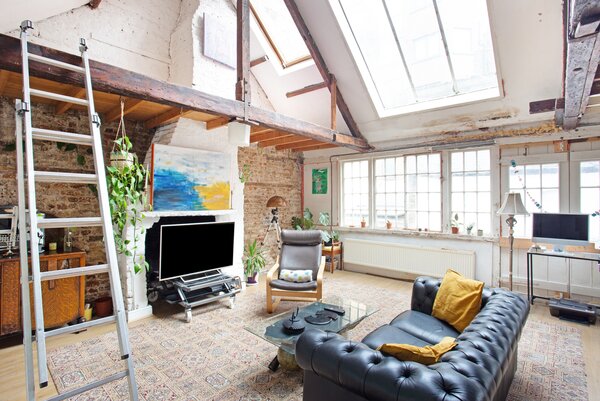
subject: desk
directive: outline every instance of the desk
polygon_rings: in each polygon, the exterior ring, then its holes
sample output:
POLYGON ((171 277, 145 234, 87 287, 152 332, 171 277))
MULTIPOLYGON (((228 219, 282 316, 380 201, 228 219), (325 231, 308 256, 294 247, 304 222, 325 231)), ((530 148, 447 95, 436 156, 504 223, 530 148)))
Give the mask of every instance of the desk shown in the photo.
MULTIPOLYGON (((527 296, 533 306, 534 298, 539 298, 547 300, 551 298, 540 296, 535 296, 533 292, 533 257, 536 256, 557 257, 566 259, 592 261, 600 264, 600 254, 595 253, 573 252, 560 252, 552 251, 530 248, 527 252, 527 296)), ((568 291, 570 294, 570 264, 569 266, 568 283, 567 281, 568 291)))

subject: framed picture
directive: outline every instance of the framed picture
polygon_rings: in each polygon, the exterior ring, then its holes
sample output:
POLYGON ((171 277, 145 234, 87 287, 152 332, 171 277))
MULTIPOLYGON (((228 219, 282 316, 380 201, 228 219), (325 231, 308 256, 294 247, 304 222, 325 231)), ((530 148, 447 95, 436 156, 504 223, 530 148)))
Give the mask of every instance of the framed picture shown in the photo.
POLYGON ((328 168, 322 169, 312 169, 312 194, 326 194, 328 189, 328 168))
POLYGON ((228 154, 181 147, 153 144, 152 151, 152 182, 151 201, 154 211, 224 210, 231 208, 231 194, 230 187, 231 169, 230 158, 228 154))

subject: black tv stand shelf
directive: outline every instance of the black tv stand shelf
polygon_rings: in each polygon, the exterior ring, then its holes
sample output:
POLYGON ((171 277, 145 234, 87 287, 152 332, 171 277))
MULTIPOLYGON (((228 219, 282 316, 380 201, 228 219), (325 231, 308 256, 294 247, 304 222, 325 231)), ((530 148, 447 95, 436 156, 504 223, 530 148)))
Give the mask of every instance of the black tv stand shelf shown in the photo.
POLYGON ((229 307, 233 308, 235 304, 235 295, 240 292, 242 287, 240 276, 230 276, 221 272, 220 269, 209 275, 203 275, 190 280, 176 279, 171 281, 177 291, 165 298, 167 302, 173 304, 177 303, 184 307, 185 311, 185 319, 187 323, 191 322, 192 317, 191 308, 216 301, 225 298, 229 298, 229 307))

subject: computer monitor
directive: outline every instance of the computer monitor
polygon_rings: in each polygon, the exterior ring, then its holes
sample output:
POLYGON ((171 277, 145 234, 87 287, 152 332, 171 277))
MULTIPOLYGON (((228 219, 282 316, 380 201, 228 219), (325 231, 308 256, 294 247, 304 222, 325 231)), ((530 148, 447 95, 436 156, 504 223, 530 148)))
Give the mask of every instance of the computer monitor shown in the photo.
POLYGON ((533 213, 533 236, 532 241, 536 243, 543 243, 554 244, 554 251, 563 251, 563 247, 569 245, 582 245, 584 246, 589 244, 589 215, 583 214, 569 214, 547 213, 533 213))

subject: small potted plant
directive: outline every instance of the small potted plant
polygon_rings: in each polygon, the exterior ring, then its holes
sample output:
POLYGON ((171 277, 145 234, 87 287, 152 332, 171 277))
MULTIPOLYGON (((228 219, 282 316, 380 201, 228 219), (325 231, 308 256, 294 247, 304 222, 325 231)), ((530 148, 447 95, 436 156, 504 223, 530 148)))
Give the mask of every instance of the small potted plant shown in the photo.
POLYGON ((468 235, 471 235, 472 234, 472 230, 474 226, 474 223, 470 223, 470 224, 466 226, 466 230, 468 235))
POLYGON ((363 215, 361 218, 361 223, 360 221, 361 227, 361 228, 365 228, 366 227, 366 223, 367 223, 363 215))
POLYGON ((452 219, 451 222, 451 230, 452 234, 458 234, 459 230, 459 226, 461 223, 459 222, 459 218, 458 214, 455 214, 452 219))
POLYGON ((386 227, 388 230, 392 228, 392 222, 390 220, 386 220, 386 227))
POLYGON ((124 102, 121 100, 121 118, 117 130, 116 136, 113 142, 113 147, 109 157, 111 166, 117 169, 121 170, 127 167, 131 167, 135 161, 135 155, 131 151, 132 145, 126 133, 124 119, 124 102))
POLYGON ((244 272, 246 276, 247 280, 247 285, 254 285, 258 284, 258 273, 265 267, 266 263, 264 253, 264 249, 257 244, 256 238, 252 243, 247 244, 244 250, 243 262, 244 268, 244 272))
MULTIPOLYGON (((321 236, 325 246, 330 246, 334 243, 339 242, 339 233, 333 230, 330 231, 326 230, 321 230, 321 236)), ((331 221, 330 216, 328 212, 320 212, 319 219, 319 223, 324 226, 327 227, 331 225, 331 221)))

